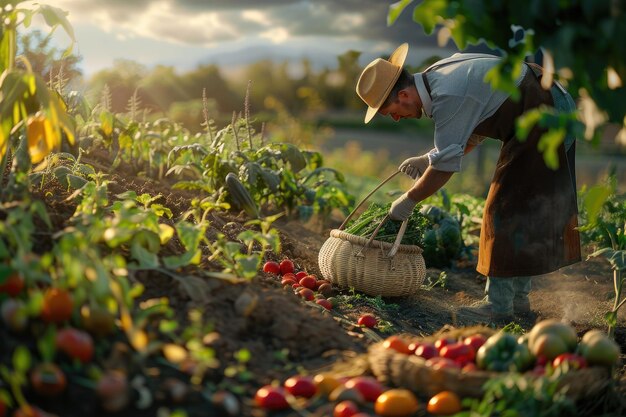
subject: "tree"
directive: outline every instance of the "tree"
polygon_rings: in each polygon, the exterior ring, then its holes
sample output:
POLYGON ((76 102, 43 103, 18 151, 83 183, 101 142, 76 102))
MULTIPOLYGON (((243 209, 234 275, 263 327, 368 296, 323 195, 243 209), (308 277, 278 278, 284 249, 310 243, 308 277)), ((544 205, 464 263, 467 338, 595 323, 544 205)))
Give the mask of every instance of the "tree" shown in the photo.
POLYGON ((18 40, 18 53, 26 57, 31 66, 33 72, 41 75, 45 80, 51 81, 53 85, 61 78, 61 84, 66 85, 71 85, 74 81, 82 76, 82 72, 77 66, 82 58, 73 54, 65 55, 64 52, 53 46, 51 36, 44 36, 41 31, 37 30, 22 35, 18 40))
MULTIPOLYGON (((544 66, 549 73, 554 72, 562 82, 567 83, 570 92, 581 99, 583 108, 581 115, 587 139, 598 138, 607 123, 616 123, 623 126, 617 138, 626 144, 626 90, 623 85, 626 78, 626 0, 531 0, 524 2, 489 0, 482 1, 468 0, 424 0, 413 8, 413 20, 422 26, 426 34, 432 34, 436 28, 440 31, 439 38, 446 42, 450 36, 459 49, 463 50, 469 45, 483 43, 504 53, 505 59, 499 69, 490 75, 493 85, 503 88, 511 87, 515 72, 527 56, 536 54, 539 47, 544 57, 544 66), (596 105, 600 112, 593 112, 596 105)), ((402 0, 389 6, 388 23, 393 24, 398 17, 414 0, 402 0)))

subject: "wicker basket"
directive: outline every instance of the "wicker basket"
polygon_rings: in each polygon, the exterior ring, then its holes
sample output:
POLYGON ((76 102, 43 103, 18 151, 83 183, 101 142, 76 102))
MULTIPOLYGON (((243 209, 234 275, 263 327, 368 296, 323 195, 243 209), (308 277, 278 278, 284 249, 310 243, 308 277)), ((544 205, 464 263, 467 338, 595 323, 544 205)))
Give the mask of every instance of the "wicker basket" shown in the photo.
MULTIPOLYGON (((391 386, 407 388, 418 394, 432 396, 444 390, 452 391, 463 397, 472 397, 479 398, 484 394, 483 385, 491 378, 502 375, 501 373, 482 371, 463 372, 457 369, 435 369, 425 365, 426 360, 415 355, 406 355, 384 347, 382 341, 370 347, 368 356, 371 372, 383 383, 391 386)), ((575 401, 592 398, 602 393, 610 385, 610 372, 604 367, 590 367, 568 372, 562 376, 560 386, 567 389, 566 395, 575 401)), ((488 328, 483 332, 474 328, 467 328, 473 331, 466 331, 465 336, 478 332, 487 335, 492 334, 493 330, 488 328)), ((453 332, 448 335, 452 337, 457 333, 453 332)), ((435 338, 425 338, 431 341, 435 338)))
POLYGON ((369 238, 353 235, 342 230, 361 205, 377 190, 384 184, 398 174, 397 171, 381 183, 360 202, 338 229, 334 229, 330 232, 330 236, 323 245, 319 252, 318 261, 320 272, 325 279, 341 287, 350 288, 374 296, 404 296, 416 294, 424 281, 426 269, 421 247, 413 245, 401 245, 400 242, 407 226, 408 221, 404 221, 393 244, 375 240, 376 235, 383 224, 388 220, 388 215, 383 219, 374 232, 369 238))

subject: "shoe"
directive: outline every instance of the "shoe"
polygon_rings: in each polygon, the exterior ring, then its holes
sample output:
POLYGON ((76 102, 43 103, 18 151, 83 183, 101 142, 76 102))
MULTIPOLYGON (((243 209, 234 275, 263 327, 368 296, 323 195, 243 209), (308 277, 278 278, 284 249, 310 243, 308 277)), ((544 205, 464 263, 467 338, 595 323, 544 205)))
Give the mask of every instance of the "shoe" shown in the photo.
POLYGON ((514 317, 512 313, 496 313, 492 311, 492 307, 490 303, 484 303, 484 302, 477 305, 468 306, 459 308, 456 314, 457 320, 467 324, 487 324, 504 325, 514 321, 514 317))

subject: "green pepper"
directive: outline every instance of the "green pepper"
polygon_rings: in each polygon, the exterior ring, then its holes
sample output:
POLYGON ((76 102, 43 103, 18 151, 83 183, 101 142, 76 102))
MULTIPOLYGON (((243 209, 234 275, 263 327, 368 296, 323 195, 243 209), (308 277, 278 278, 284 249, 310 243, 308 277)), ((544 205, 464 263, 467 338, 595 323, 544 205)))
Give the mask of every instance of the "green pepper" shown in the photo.
POLYGON ((532 364, 534 358, 527 345, 518 343, 517 337, 509 333, 503 332, 499 332, 488 339, 479 349, 476 356, 476 362, 479 368, 490 371, 503 372, 510 371, 514 372, 527 370, 532 364))

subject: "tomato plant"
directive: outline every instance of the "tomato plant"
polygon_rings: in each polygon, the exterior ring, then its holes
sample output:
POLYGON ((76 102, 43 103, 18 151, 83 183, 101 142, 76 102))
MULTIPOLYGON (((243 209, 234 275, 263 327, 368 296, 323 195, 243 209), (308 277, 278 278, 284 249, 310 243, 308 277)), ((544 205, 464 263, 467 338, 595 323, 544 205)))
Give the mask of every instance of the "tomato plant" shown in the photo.
POLYGON ((30 380, 34 391, 41 395, 51 397, 55 397, 65 390, 67 383, 66 377, 62 370, 54 363, 43 363, 36 366, 31 372, 30 380))
POLYGON ((76 359, 83 363, 87 363, 92 360, 94 352, 94 345, 92 337, 87 332, 72 328, 66 328, 59 330, 56 336, 56 347, 71 358, 76 359))
POLYGON ((69 320, 71 317, 73 309, 73 298, 67 290, 60 288, 48 288, 44 294, 43 304, 41 314, 42 319, 46 322, 51 323, 60 323, 69 320))
POLYGON ((10 273, 4 282, 0 283, 0 294, 3 293, 7 294, 12 297, 15 297, 20 294, 24 287, 24 280, 22 276, 19 272, 15 271, 10 273))

